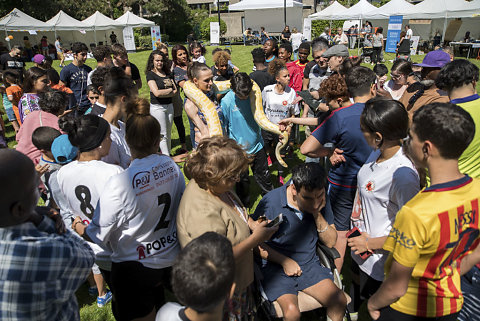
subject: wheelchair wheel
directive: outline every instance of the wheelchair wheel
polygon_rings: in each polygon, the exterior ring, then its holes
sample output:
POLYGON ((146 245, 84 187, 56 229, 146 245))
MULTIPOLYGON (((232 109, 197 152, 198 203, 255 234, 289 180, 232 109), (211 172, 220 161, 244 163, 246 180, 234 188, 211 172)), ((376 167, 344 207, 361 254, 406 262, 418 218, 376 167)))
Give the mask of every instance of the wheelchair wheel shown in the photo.
POLYGON ((316 252, 322 265, 331 270, 333 274, 335 284, 339 289, 344 290, 343 283, 340 274, 336 268, 332 258, 326 255, 323 251, 320 250, 316 252))

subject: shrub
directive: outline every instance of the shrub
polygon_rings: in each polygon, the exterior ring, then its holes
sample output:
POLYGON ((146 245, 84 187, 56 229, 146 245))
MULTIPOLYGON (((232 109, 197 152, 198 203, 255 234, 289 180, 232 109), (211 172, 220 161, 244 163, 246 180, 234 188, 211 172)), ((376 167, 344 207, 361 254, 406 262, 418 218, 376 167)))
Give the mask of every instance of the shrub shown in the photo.
MULTIPOLYGON (((323 32, 325 27, 329 27, 330 25, 330 21, 328 20, 314 20, 311 22, 312 32, 312 39, 319 36, 323 32)), ((344 20, 339 20, 335 21, 332 21, 331 28, 331 30, 335 30, 339 27, 343 27, 344 20)))

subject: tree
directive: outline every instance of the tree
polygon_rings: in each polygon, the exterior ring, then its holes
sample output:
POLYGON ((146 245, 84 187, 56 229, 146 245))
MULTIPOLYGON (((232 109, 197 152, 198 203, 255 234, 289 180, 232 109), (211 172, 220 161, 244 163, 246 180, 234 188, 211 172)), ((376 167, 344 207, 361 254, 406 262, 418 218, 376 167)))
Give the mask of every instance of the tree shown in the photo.
POLYGON ((185 0, 151 0, 143 6, 149 12, 155 14, 149 17, 149 19, 154 21, 161 26, 162 33, 167 33, 171 39, 184 41, 187 35, 191 30, 189 13, 190 9, 185 0))

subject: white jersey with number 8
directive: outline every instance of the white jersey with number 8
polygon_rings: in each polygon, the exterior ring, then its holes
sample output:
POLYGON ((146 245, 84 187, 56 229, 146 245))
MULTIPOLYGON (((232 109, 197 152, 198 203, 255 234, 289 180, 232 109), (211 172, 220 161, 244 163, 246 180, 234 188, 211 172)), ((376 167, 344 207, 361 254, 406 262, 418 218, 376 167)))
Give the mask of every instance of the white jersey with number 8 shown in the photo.
MULTIPOLYGON (((71 211, 75 216, 79 216, 85 224, 90 224, 100 196, 104 191, 105 186, 109 178, 123 171, 120 166, 110 164, 97 160, 89 161, 74 161, 60 168, 57 175, 57 181, 69 205, 71 211)), ((105 257, 109 259, 110 253, 104 251, 97 244, 89 243, 99 259, 99 257, 105 257)))
POLYGON ((176 224, 176 215, 181 197, 185 188, 185 180, 179 168, 169 156, 154 154, 144 158, 133 160, 129 168, 122 173, 114 176, 108 181, 105 191, 101 196, 92 221, 86 231, 89 237, 96 242, 110 249, 113 253, 111 257, 113 262, 138 261, 146 267, 159 269, 171 266, 180 249, 177 239, 176 224))

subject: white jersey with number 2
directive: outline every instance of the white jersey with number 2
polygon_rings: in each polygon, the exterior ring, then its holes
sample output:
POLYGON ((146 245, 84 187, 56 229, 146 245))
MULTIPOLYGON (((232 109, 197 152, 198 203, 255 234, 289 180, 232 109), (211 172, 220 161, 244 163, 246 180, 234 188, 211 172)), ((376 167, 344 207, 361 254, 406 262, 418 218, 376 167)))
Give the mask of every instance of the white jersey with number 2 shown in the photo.
POLYGON ((154 154, 144 158, 133 160, 129 168, 122 173, 112 177, 104 189, 109 192, 101 195, 93 220, 86 230, 89 237, 97 243, 101 243, 112 251, 112 262, 138 261, 146 267, 159 269, 171 266, 180 249, 177 238, 176 225, 176 215, 181 197, 185 188, 185 180, 179 168, 169 156, 154 154))

